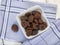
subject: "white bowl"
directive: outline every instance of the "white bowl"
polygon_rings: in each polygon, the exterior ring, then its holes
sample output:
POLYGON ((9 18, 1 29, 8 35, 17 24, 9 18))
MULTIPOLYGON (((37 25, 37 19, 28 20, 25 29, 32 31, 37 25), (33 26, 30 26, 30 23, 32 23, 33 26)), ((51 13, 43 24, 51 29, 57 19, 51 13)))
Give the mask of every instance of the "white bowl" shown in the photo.
POLYGON ((34 6, 26 10, 25 10, 18 15, 17 15, 16 19, 17 17, 17 21, 19 25, 22 30, 22 31, 24 34, 26 38, 30 39, 46 31, 47 30, 48 30, 49 26, 50 26, 48 21, 41 7, 37 5, 35 6, 34 6), (33 10, 39 11, 41 14, 42 20, 46 22, 47 24, 47 28, 46 27, 43 31, 39 30, 37 34, 32 36, 31 34, 31 36, 27 36, 24 28, 22 27, 21 22, 20 16, 24 16, 27 12, 35 11, 33 10))

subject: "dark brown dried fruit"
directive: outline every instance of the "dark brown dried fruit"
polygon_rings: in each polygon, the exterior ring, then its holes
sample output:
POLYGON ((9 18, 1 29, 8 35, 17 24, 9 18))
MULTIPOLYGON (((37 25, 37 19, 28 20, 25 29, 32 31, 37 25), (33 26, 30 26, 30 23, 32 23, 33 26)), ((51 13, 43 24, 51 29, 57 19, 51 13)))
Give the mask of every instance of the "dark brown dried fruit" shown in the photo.
POLYGON ((38 21, 39 20, 35 19, 32 21, 37 25, 38 25, 38 21))
POLYGON ((32 34, 32 30, 26 30, 26 35, 29 36, 32 34))
POLYGON ((34 29, 38 29, 36 24, 34 23, 32 23, 33 30, 34 29))
POLYGON ((24 15, 28 17, 32 14, 30 12, 29 12, 24 15))
POLYGON ((38 32, 38 30, 33 30, 32 33, 32 35, 36 35, 38 32))
POLYGON ((34 28, 30 27, 25 28, 28 30, 32 30, 34 28))
POLYGON ((40 30, 44 30, 47 26, 46 22, 43 23, 39 25, 40 30))
POLYGON ((36 15, 34 14, 39 13, 40 15, 40 12, 38 11, 32 11, 32 15, 36 15))
POLYGON ((39 24, 42 24, 43 22, 42 18, 41 20, 40 18, 38 21, 39 24))
POLYGON ((32 15, 35 15, 36 11, 32 11, 32 15))
POLYGON ((18 26, 15 24, 13 24, 11 28, 14 32, 17 32, 18 30, 18 26))
POLYGON ((28 19, 29 22, 33 22, 33 15, 30 15, 28 19))
POLYGON ((20 17, 22 21, 25 20, 27 20, 27 17, 26 16, 22 16, 20 17))
POLYGON ((30 26, 28 22, 26 21, 22 21, 21 23, 24 28, 27 28, 25 27, 30 26))
POLYGON ((38 19, 41 18, 41 14, 37 13, 34 15, 34 18, 38 19))

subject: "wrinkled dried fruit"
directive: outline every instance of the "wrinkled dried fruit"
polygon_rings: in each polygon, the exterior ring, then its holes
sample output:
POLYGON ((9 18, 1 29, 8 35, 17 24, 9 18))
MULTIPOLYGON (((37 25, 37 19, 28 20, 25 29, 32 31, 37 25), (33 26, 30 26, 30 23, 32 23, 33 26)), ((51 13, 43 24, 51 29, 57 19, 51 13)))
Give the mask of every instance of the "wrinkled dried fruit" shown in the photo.
POLYGON ((30 12, 29 12, 24 15, 28 17, 32 14, 30 12))
POLYGON ((33 15, 30 15, 28 19, 29 22, 33 22, 33 15))
POLYGON ((32 35, 36 35, 38 32, 38 30, 33 30, 32 33, 32 35))
POLYGON ((39 25, 40 30, 44 30, 47 26, 47 24, 45 22, 39 25))
POLYGON ((26 35, 29 36, 32 34, 32 30, 26 30, 26 35))
POLYGON ((17 32, 18 30, 18 26, 15 24, 13 24, 11 28, 14 32, 17 32))
POLYGON ((28 22, 26 21, 22 21, 21 23, 24 28, 27 28, 25 27, 30 26, 28 22))

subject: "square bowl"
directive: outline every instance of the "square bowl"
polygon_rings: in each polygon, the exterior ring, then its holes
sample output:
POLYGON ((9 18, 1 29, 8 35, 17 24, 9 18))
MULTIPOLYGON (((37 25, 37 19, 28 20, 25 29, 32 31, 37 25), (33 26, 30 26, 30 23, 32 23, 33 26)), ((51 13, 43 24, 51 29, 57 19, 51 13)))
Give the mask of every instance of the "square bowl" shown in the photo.
POLYGON ((29 39, 33 38, 42 33, 46 31, 46 29, 47 31, 50 26, 48 21, 46 17, 42 8, 38 5, 37 5, 35 6, 34 6, 26 10, 25 10, 18 15, 16 17, 18 23, 23 33, 27 39, 29 39), (41 31, 40 29, 36 35, 27 36, 25 30, 22 26, 21 24, 21 20, 20 17, 25 15, 26 13, 31 12, 33 11, 37 11, 41 13, 42 20, 47 23, 47 27, 43 30, 41 31))

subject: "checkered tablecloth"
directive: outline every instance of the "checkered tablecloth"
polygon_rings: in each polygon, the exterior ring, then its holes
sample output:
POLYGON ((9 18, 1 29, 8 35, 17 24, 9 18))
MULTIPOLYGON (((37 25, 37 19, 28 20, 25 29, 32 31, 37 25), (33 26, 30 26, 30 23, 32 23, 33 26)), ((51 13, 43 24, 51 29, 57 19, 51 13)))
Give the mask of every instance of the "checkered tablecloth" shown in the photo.
MULTIPOLYGON (((0 6, 0 37, 1 39, 5 39, 5 40, 17 41, 17 42, 24 42, 23 44, 25 44, 25 43, 28 44, 27 41, 31 42, 31 44, 36 45, 37 43, 40 45, 41 44, 42 45, 43 44, 43 45, 53 45, 53 44, 57 44, 57 42, 59 42, 60 41, 60 30, 56 24, 59 24, 57 23, 58 20, 55 19, 56 16, 56 5, 53 5, 53 4, 34 3, 34 2, 29 2, 24 0, 2 0, 2 2, 1 2, 1 6, 0 6), (11 27, 13 24, 17 24, 19 26, 16 20, 16 15, 18 15, 19 13, 33 6, 35 6, 35 5, 40 5, 44 11, 44 12, 48 20, 49 20, 51 26, 52 25, 50 28, 50 29, 45 32, 34 39, 29 40, 25 38, 25 36, 23 35, 23 33, 22 33, 21 29, 19 29, 19 31, 16 33, 11 30, 11 27), (34 42, 37 42, 34 44, 34 42), (38 40, 40 38, 40 40, 38 40), (38 41, 36 41, 37 39, 38 41), (23 41, 26 41, 26 42, 23 41), (50 37, 52 37, 50 38, 50 37), (40 42, 40 41, 42 41, 40 42), (35 41, 34 41, 35 40, 35 41), (38 43, 39 42, 39 43, 38 43)), ((59 21, 60 21, 60 20, 59 21)), ((20 28, 20 27, 19 27, 20 28)), ((60 44, 60 43, 59 44, 60 44)))

